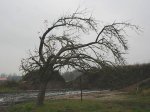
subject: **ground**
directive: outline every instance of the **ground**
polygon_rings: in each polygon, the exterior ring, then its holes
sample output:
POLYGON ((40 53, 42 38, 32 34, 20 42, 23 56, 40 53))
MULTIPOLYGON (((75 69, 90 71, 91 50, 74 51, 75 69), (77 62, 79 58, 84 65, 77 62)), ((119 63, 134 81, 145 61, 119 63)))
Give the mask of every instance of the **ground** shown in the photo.
POLYGON ((150 112, 150 95, 142 95, 130 94, 125 92, 113 91, 102 91, 104 92, 100 92, 90 93, 84 94, 82 103, 80 100, 80 95, 70 95, 52 98, 45 98, 47 99, 44 106, 38 107, 33 103, 35 102, 30 102, 22 104, 15 105, 11 107, 9 107, 8 112, 150 112))

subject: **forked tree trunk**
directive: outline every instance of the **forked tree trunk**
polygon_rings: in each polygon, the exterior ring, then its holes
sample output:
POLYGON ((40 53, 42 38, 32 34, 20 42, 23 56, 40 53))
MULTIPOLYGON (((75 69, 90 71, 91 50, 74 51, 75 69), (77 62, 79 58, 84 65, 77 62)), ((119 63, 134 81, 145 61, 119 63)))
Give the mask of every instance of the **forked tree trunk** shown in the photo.
POLYGON ((45 95, 47 84, 48 82, 46 80, 44 83, 43 81, 40 85, 40 89, 38 95, 36 104, 39 106, 44 104, 44 101, 45 95))

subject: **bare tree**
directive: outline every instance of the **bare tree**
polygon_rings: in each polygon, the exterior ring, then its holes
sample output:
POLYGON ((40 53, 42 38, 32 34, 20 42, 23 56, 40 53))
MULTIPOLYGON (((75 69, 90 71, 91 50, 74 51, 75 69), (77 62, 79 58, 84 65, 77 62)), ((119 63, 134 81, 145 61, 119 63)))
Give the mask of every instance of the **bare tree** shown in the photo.
POLYGON ((21 64, 21 68, 26 74, 35 70, 39 70, 40 80, 40 91, 38 95, 37 101, 37 105, 42 105, 44 100, 46 88, 47 84, 50 79, 52 74, 57 70, 71 70, 75 69, 79 70, 83 72, 88 70, 93 67, 97 67, 101 69, 106 66, 113 66, 123 64, 125 62, 122 54, 124 54, 127 49, 127 42, 125 38, 126 34, 126 29, 133 29, 138 30, 138 27, 129 23, 122 22, 120 23, 115 22, 111 24, 107 25, 103 25, 98 23, 92 16, 88 16, 87 12, 77 10, 71 15, 67 15, 60 18, 49 27, 45 31, 40 37, 40 41, 39 48, 34 51, 34 52, 30 54, 29 58, 22 59, 21 64), (87 39, 83 41, 83 38, 87 39), (89 39, 90 37, 91 35, 91 39, 89 39))

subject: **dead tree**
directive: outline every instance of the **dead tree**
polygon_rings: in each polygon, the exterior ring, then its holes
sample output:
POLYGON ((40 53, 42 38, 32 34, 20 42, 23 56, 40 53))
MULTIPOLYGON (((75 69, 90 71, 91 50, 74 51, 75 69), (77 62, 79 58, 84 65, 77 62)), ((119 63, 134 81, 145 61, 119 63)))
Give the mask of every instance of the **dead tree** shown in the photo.
POLYGON ((40 84, 40 91, 38 95, 37 101, 37 105, 42 105, 44 101, 45 93, 47 84, 55 70, 62 70, 62 71, 75 69, 79 70, 83 72, 88 70, 93 67, 97 67, 101 69, 102 68, 108 66, 113 66, 117 65, 124 64, 125 60, 124 61, 123 55, 128 48, 126 38, 126 29, 133 29, 138 30, 138 27, 129 23, 122 22, 120 23, 115 22, 107 25, 103 25, 99 23, 91 16, 87 16, 87 13, 77 10, 71 15, 67 15, 60 18, 56 21, 49 27, 45 31, 39 38, 40 42, 38 49, 30 53, 29 58, 22 59, 21 64, 21 68, 26 74, 35 70, 39 70, 40 78, 39 76, 40 84), (82 41, 83 38, 87 40, 82 41))

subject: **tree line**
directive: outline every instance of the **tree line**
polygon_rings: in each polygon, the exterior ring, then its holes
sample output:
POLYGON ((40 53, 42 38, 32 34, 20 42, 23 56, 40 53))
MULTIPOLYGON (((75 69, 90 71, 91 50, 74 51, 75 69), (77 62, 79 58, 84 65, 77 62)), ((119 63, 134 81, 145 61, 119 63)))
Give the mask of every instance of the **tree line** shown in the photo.
MULTIPOLYGON (((84 73, 82 76, 82 87, 85 89, 117 89, 121 89, 127 87, 131 85, 139 82, 146 79, 150 78, 150 63, 146 64, 140 64, 130 65, 118 66, 114 68, 115 67, 109 67, 101 69, 94 68, 89 70, 91 72, 84 73)), ((80 88, 80 78, 78 77, 77 79, 68 83, 68 87, 76 88, 80 88)))

